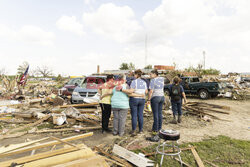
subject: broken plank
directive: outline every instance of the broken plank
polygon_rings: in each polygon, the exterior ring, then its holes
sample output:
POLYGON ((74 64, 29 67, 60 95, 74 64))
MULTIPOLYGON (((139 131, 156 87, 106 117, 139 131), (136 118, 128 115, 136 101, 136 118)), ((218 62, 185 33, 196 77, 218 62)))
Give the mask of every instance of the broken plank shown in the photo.
MULTIPOLYGON (((21 153, 33 150, 46 147, 51 146, 62 143, 58 141, 52 141, 50 142, 44 143, 34 146, 32 146, 21 149, 15 151, 2 154, 0 154, 0 158, 1 157, 11 156, 12 155, 21 153)), ((62 140, 67 142, 69 141, 76 140, 91 136, 93 135, 93 132, 88 132, 90 133, 87 133, 79 135, 66 138, 62 139, 62 140)))
POLYGON ((49 139, 49 137, 44 138, 40 139, 27 142, 18 144, 12 144, 6 147, 2 146, 4 147, 0 147, 0 154, 1 154, 12 151, 28 146, 29 146, 36 143, 49 139))
MULTIPOLYGON (((187 167, 192 167, 190 165, 182 161, 182 164, 187 167)), ((175 157, 173 158, 181 164, 181 161, 177 158, 175 157)))
POLYGON ((134 167, 132 165, 125 160, 122 159, 116 156, 112 155, 107 152, 103 151, 101 148, 97 147, 95 147, 96 150, 104 155, 109 157, 114 160, 126 166, 127 167, 134 167))
POLYGON ((196 148, 191 147, 191 150, 193 154, 198 166, 201 167, 205 167, 203 163, 195 149, 196 148))
POLYGON ((126 166, 114 160, 110 159, 106 157, 104 157, 105 160, 112 163, 122 167, 126 167, 126 166))
POLYGON ((130 162, 135 165, 139 167, 155 166, 154 165, 154 164, 152 160, 146 158, 139 155, 124 148, 115 144, 113 148, 113 153, 114 153, 130 162))
POLYGON ((20 131, 30 127, 33 127, 40 124, 41 123, 51 117, 51 114, 46 115, 44 118, 38 120, 38 121, 35 122, 24 126, 9 130, 7 133, 8 134, 12 133, 13 132, 20 131))
POLYGON ((73 107, 86 107, 99 105, 99 103, 89 103, 85 104, 86 103, 82 104, 78 104, 66 105, 60 106, 60 108, 64 108, 73 107))
POLYGON ((24 135, 28 133, 29 132, 18 132, 18 133, 6 135, 2 135, 0 136, 0 140, 4 139, 13 138, 19 137, 24 135))
POLYGON ((53 139, 54 139, 60 142, 68 145, 79 149, 80 150, 82 148, 77 147, 77 146, 66 141, 64 141, 56 137, 52 136, 49 137, 53 139))
POLYGON ((105 163, 105 158, 101 156, 97 155, 95 156, 93 156, 88 158, 80 159, 65 163, 53 166, 54 167, 109 167, 109 166, 106 161, 105 163))
POLYGON ((219 167, 213 163, 206 160, 203 161, 214 167, 219 167))
POLYGON ((33 133, 46 133, 61 132, 68 131, 83 130, 94 130, 103 128, 100 126, 94 126, 96 127, 88 127, 74 128, 70 128, 58 129, 54 129, 44 130, 36 131, 33 133))
POLYGON ((64 148, 52 151, 46 152, 41 153, 29 156, 23 157, 17 159, 13 159, 6 161, 5 161, 1 163, 0 164, 1 167, 9 166, 13 163, 21 164, 26 163, 37 160, 53 156, 66 153, 70 152, 75 151, 78 149, 76 148, 70 147, 68 148, 64 148))
MULTIPOLYGON (((79 159, 88 158, 96 155, 95 154, 90 148, 85 148, 80 150, 79 150, 54 156, 42 159, 41 159, 27 163, 24 164, 23 167, 46 167, 61 164, 73 161, 79 159)), ((72 147, 71 147, 71 149, 77 149, 72 147)))

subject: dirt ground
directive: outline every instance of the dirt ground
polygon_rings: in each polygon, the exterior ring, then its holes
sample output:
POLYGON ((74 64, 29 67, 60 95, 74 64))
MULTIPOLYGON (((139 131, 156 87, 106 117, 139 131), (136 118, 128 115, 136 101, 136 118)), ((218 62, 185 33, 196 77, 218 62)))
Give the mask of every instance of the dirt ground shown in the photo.
MULTIPOLYGON (((168 123, 172 120, 171 111, 165 111, 164 114, 163 125, 163 129, 172 129, 179 130, 181 134, 180 143, 193 142, 200 141, 207 138, 216 136, 221 135, 227 136, 235 139, 250 140, 250 100, 246 101, 235 101, 224 99, 210 99, 202 102, 221 105, 230 107, 229 115, 224 114, 214 113, 213 114, 224 120, 212 120, 212 122, 206 122, 195 116, 189 116, 187 115, 183 116, 183 122, 177 125, 168 123)), ((128 149, 134 149, 142 147, 145 147, 154 143, 145 140, 145 136, 146 137, 150 136, 150 132, 152 127, 153 117, 151 113, 145 113, 144 122, 144 133, 133 138, 128 134, 131 128, 131 118, 129 113, 128 116, 126 126, 126 135, 123 137, 118 137, 111 134, 102 134, 100 130, 95 130, 93 136, 77 141, 78 144, 83 142, 90 147, 93 147, 100 144, 110 144, 114 142, 125 142, 128 149)), ((68 133, 64 134, 58 133, 51 133, 53 134, 26 135, 18 138, 14 138, 1 140, 0 145, 5 145, 24 142, 27 138, 32 140, 37 139, 44 137, 53 135, 62 138, 79 134, 80 133, 68 133)), ((188 98, 189 101, 201 101, 201 100, 194 98, 188 98)))

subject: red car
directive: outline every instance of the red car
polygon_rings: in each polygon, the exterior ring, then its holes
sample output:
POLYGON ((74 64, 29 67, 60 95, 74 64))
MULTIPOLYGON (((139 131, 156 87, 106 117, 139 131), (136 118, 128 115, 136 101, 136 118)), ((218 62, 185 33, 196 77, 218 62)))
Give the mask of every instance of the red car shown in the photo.
POLYGON ((75 88, 79 85, 81 85, 85 78, 83 77, 81 78, 73 78, 60 89, 58 91, 58 95, 62 97, 71 96, 73 91, 74 91, 75 88))

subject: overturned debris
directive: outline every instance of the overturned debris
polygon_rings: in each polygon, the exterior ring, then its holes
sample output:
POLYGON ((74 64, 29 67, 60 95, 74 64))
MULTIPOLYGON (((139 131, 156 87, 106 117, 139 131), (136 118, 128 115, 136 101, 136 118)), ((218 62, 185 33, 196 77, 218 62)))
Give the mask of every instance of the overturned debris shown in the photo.
POLYGON ((223 111, 221 110, 230 110, 230 107, 218 105, 205 103, 206 102, 189 102, 186 104, 182 106, 184 107, 182 107, 184 111, 188 111, 185 113, 198 116, 208 121, 211 120, 210 117, 214 119, 220 120, 229 121, 229 120, 222 119, 212 113, 221 114, 230 114, 229 112, 223 111))

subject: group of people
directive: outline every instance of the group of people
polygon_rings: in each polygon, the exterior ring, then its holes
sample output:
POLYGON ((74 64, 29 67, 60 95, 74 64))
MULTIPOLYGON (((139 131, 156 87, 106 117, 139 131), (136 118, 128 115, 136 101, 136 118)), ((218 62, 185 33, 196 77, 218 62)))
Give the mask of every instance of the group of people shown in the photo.
MULTIPOLYGON (((112 130, 108 128, 111 112, 113 112, 113 135, 123 136, 125 132, 125 126, 128 110, 130 110, 132 125, 130 134, 133 136, 137 135, 137 133, 143 133, 143 113, 145 105, 151 104, 153 115, 154 123, 153 121, 152 131, 155 136, 162 128, 162 111, 163 105, 165 101, 164 92, 164 78, 160 77, 157 70, 152 70, 150 74, 150 82, 148 82, 142 78, 142 70, 136 70, 133 74, 133 76, 127 77, 121 73, 115 81, 113 75, 107 75, 107 81, 98 88, 98 92, 100 95, 100 104, 102 112, 102 133, 108 132, 112 132, 112 130), (138 131, 136 131, 137 127, 138 123, 138 131)), ((181 111, 182 99, 186 100, 185 94, 182 86, 179 84, 180 80, 178 77, 175 77, 171 89, 170 94, 174 118, 172 122, 177 123, 181 123, 181 117, 182 113, 181 111)))

